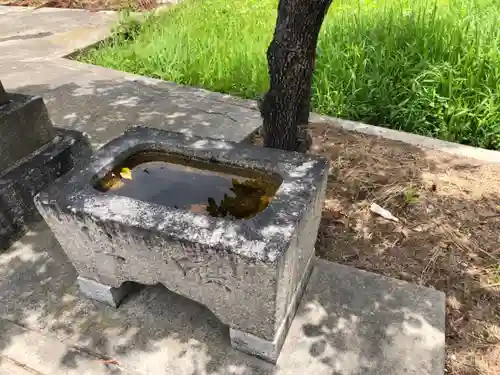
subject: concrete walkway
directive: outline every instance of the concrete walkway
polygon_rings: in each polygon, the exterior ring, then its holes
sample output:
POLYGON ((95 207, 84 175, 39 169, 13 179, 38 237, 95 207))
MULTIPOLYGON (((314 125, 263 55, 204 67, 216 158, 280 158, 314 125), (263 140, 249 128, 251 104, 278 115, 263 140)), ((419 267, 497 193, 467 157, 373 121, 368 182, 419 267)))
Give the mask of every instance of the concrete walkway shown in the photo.
MULTIPOLYGON (((444 295, 436 291, 327 262, 317 261, 301 305, 293 322, 278 363, 274 366, 236 351, 229 346, 228 330, 204 307, 170 292, 161 286, 141 287, 117 310, 82 298, 75 285, 75 271, 45 224, 41 223, 0 257, 0 375, 125 374, 198 374, 219 374, 412 375, 442 375, 444 360, 444 295)), ((82 48, 105 37, 116 17, 113 13, 0 7, 0 77, 7 90, 43 95, 55 125, 86 131, 96 146, 121 133, 129 125, 138 124, 241 141, 260 125, 260 117, 252 102, 79 63, 61 58, 77 49, 82 48)))
POLYGON ((107 36, 110 28, 117 19, 115 13, 43 8, 35 11, 24 7, 0 7, 0 76, 6 90, 43 96, 55 125, 87 132, 96 145, 120 134, 131 124, 139 124, 208 136, 225 138, 227 140, 240 141, 261 125, 260 116, 248 102, 225 95, 173 84, 61 58, 75 51, 97 42, 107 36))

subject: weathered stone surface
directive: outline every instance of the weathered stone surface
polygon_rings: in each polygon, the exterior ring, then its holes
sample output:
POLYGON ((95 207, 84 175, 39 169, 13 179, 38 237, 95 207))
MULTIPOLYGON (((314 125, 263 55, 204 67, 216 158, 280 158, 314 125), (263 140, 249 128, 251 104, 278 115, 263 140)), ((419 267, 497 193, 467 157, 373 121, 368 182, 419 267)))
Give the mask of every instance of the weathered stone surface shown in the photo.
POLYGON ((27 158, 20 164, 6 173, 0 176, 0 250, 5 250, 11 243, 22 235, 36 222, 42 219, 34 205, 33 198, 39 191, 45 188, 62 175, 68 172, 79 158, 88 158, 91 154, 91 149, 88 140, 82 133, 69 130, 57 129, 54 140, 27 158))
POLYGON ((7 99, 7 103, 0 107, 0 177, 9 170, 22 162, 26 158, 43 147, 48 145, 53 139, 55 135, 55 131, 50 120, 48 112, 42 98, 38 97, 34 97, 18 94, 6 94, 7 99))
POLYGON ((35 199, 38 209, 55 234, 80 276, 117 289, 126 281, 135 281, 145 284, 161 283, 170 289, 205 305, 233 329, 250 334, 272 343, 273 351, 265 354, 248 346, 248 342, 236 339, 235 345, 247 351, 275 361, 303 287, 308 279, 321 212, 329 162, 319 157, 189 136, 153 129, 136 127, 104 146, 93 156, 89 165, 78 168, 38 195, 35 199), (268 207, 253 218, 245 220, 232 220, 212 217, 100 192, 94 189, 93 182, 130 155, 149 148, 278 174, 282 179, 282 183, 268 207))

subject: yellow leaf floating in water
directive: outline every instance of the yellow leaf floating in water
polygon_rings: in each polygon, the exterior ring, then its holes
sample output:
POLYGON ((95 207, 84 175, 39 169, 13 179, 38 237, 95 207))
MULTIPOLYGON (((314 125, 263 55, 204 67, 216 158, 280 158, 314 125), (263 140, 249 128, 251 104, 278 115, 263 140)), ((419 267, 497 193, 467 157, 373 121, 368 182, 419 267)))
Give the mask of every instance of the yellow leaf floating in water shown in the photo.
POLYGON ((125 167, 123 168, 122 168, 120 172, 120 176, 124 179, 132 180, 132 173, 130 169, 125 167))

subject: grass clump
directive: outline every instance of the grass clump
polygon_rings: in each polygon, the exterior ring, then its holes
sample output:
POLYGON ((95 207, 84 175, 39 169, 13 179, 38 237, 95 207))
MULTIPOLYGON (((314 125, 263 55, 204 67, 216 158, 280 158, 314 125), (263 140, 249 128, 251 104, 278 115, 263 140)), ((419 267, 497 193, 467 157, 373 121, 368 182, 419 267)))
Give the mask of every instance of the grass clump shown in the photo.
MULTIPOLYGON (((334 2, 323 26, 319 42, 314 84, 313 107, 319 113, 360 121, 490 149, 500 149, 500 8, 495 0, 343 0, 334 2)), ((255 98, 268 88, 266 49, 272 37, 276 18, 276 0, 234 0, 230 2, 214 0, 188 0, 166 12, 148 16, 131 39, 119 34, 100 48, 81 56, 80 60, 117 69, 249 98, 255 98)))

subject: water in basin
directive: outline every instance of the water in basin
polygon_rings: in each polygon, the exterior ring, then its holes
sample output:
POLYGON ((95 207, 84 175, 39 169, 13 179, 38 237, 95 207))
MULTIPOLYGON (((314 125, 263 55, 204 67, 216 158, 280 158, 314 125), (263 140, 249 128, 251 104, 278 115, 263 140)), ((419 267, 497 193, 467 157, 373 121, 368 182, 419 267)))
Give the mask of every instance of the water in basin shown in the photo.
POLYGON ((265 209, 273 197, 281 181, 275 176, 258 171, 222 164, 215 161, 207 161, 191 159, 187 157, 160 152, 149 151, 134 154, 118 165, 97 182, 96 187, 100 191, 180 209, 207 214, 216 217, 228 217, 236 219, 249 218, 265 209))

